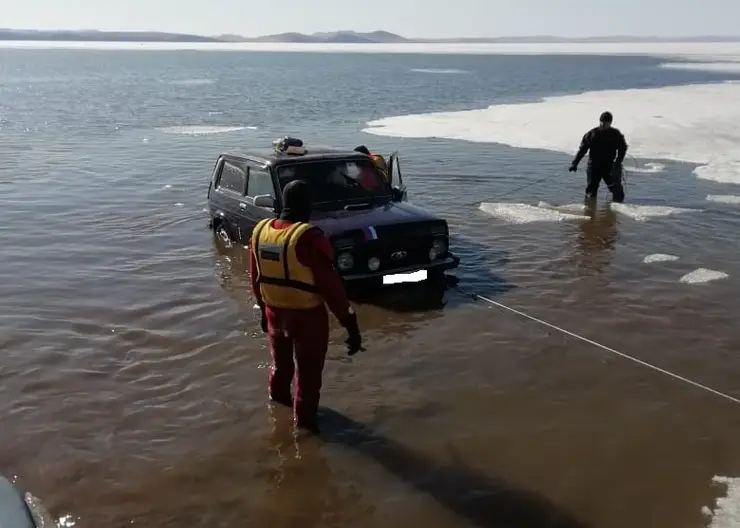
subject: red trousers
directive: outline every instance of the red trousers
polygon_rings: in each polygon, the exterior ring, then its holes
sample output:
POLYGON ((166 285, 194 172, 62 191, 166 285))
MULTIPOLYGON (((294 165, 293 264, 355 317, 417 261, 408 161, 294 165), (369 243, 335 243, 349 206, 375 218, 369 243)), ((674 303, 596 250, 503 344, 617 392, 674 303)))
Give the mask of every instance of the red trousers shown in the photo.
POLYGON ((267 305, 265 309, 268 327, 268 334, 273 364, 269 373, 269 394, 273 400, 286 404, 291 402, 291 387, 295 377, 295 384, 292 402, 295 420, 299 424, 311 425, 315 421, 319 403, 323 370, 328 349, 329 328, 328 313, 323 305, 316 308, 299 310, 274 308, 267 305))

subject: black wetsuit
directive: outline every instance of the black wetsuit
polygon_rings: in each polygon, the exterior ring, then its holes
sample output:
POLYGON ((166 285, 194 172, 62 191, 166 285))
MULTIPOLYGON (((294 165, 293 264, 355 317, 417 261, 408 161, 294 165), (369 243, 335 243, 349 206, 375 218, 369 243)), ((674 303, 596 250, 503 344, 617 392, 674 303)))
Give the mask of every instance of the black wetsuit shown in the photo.
POLYGON ((623 134, 617 129, 613 127, 605 128, 595 127, 587 132, 583 137, 578 151, 573 161, 571 169, 574 170, 588 151, 589 157, 587 169, 587 179, 586 198, 596 198, 600 182, 602 179, 612 193, 614 202, 623 202, 625 195, 622 183, 622 164, 627 151, 627 145, 623 134))

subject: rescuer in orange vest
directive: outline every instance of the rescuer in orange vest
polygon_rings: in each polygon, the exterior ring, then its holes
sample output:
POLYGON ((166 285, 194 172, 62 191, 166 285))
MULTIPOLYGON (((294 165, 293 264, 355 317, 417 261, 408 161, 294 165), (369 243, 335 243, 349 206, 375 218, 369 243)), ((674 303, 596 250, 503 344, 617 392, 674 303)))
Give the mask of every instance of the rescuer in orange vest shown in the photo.
POLYGON ((328 239, 320 229, 309 224, 313 203, 310 186, 304 181, 297 180, 287 184, 283 191, 283 208, 279 218, 262 220, 254 228, 250 242, 250 270, 252 290, 262 311, 262 328, 268 335, 273 363, 269 375, 269 395, 272 401, 293 407, 295 423, 299 427, 318 433, 317 416, 324 363, 328 349, 329 321, 325 303, 350 335, 346 341, 350 357, 362 349, 362 340, 355 312, 349 304, 342 281, 334 266, 333 249, 328 239), (291 386, 295 376, 295 391, 291 397, 291 386))

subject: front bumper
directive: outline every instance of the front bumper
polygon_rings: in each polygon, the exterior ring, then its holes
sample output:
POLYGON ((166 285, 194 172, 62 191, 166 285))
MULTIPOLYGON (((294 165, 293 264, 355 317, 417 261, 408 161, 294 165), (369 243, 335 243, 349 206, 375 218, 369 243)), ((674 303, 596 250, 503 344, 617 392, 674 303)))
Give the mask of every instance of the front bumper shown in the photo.
POLYGON ((445 271, 459 267, 460 258, 451 254, 447 257, 427 264, 418 264, 416 265, 365 273, 359 273, 344 275, 340 273, 341 278, 345 281, 353 281, 366 280, 391 275, 411 273, 422 270, 435 271, 445 271))

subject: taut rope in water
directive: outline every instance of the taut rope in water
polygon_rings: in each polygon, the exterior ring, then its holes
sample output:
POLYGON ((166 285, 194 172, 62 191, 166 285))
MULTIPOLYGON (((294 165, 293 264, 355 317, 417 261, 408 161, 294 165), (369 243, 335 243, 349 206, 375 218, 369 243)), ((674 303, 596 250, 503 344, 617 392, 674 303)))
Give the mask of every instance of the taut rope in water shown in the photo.
POLYGON ((726 399, 735 403, 740 403, 740 399, 734 397, 664 369, 651 364, 592 340, 579 335, 538 318, 510 307, 481 295, 466 291, 458 287, 458 291, 471 296, 475 299, 483 301, 513 313, 547 327, 601 349, 624 358, 691 385, 726 399))

